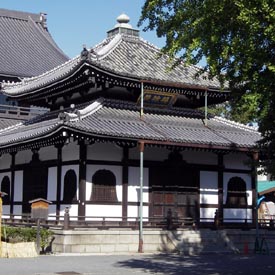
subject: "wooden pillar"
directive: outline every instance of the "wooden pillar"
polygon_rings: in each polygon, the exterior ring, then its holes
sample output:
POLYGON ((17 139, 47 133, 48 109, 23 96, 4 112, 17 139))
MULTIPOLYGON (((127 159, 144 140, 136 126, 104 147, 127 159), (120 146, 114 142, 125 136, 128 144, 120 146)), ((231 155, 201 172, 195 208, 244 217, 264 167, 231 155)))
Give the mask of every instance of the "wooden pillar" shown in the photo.
POLYGON ((123 221, 127 221, 128 211, 128 179, 129 175, 128 174, 129 169, 128 165, 129 153, 129 149, 128 147, 124 147, 123 150, 123 158, 122 163, 123 161, 122 172, 122 217, 123 221))
MULTIPOLYGON (((85 211, 86 191, 86 173, 87 153, 87 146, 83 143, 85 142, 80 142, 79 145, 80 154, 79 171, 79 199, 78 212, 78 216, 84 217, 85 215, 85 211)), ((82 219, 84 218, 79 218, 82 219)))
POLYGON ((224 164, 224 154, 220 153, 218 155, 218 211, 219 215, 218 217, 220 221, 223 221, 223 190, 224 184, 223 180, 224 164))
POLYGON ((14 212, 14 201, 15 185, 15 158, 16 152, 12 152, 14 153, 11 153, 11 158, 12 156, 11 163, 11 187, 9 197, 10 195, 10 214, 12 215, 14 212))
POLYGON ((59 220, 60 213, 61 201, 62 200, 61 195, 61 190, 62 172, 62 149, 63 145, 58 145, 56 146, 57 150, 57 177, 56 202, 56 212, 57 220, 59 220))

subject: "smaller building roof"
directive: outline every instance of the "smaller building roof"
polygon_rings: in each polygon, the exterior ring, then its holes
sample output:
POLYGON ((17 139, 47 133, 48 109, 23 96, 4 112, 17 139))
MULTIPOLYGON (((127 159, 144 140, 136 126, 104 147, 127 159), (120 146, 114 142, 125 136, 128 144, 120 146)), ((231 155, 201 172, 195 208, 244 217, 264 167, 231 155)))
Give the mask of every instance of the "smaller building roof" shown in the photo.
POLYGON ((261 196, 262 195, 272 192, 275 192, 275 181, 258 181, 258 192, 261 196))
POLYGON ((46 19, 46 14, 41 13, 37 14, 12 10, 0 9, 0 33, 1 37, 0 50, 0 75, 11 77, 29 77, 41 74, 67 61, 68 57, 64 53, 57 45, 48 31, 46 19))

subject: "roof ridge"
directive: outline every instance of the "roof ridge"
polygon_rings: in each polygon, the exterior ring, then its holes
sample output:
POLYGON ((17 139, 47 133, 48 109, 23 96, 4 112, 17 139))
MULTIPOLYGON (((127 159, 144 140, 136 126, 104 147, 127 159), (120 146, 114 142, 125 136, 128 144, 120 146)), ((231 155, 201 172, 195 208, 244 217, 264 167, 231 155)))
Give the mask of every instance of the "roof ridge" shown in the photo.
POLYGON ((70 64, 74 64, 72 63, 76 62, 76 66, 80 60, 81 62, 80 55, 79 55, 74 58, 70 59, 67 61, 59 65, 48 71, 44 72, 44 73, 37 76, 23 78, 21 82, 1 82, 2 88, 11 89, 17 86, 21 86, 26 85, 30 82, 37 81, 46 76, 50 75, 59 70, 69 65, 70 64), (79 61, 77 62, 75 61, 79 61))
POLYGON ((256 132, 260 134, 256 126, 253 126, 245 125, 241 123, 227 119, 223 117, 218 116, 214 116, 213 119, 213 120, 217 120, 223 123, 228 125, 237 126, 237 128, 245 130, 251 132, 256 132))
POLYGON ((53 48, 54 49, 58 51, 58 53, 69 59, 69 58, 58 46, 52 38, 52 37, 48 30, 44 28, 45 32, 40 28, 38 26, 34 20, 30 17, 28 18, 30 18, 29 22, 33 24, 36 29, 37 29, 39 34, 41 34, 43 38, 45 38, 48 43, 49 41, 49 43, 53 48))
MULTIPOLYGON (((121 34, 117 34, 107 43, 109 44, 104 45, 105 42, 106 44, 107 39, 105 39, 102 43, 101 42, 102 46, 96 53, 96 60, 105 58, 107 56, 112 53, 121 42, 122 41, 122 37, 121 34)), ((100 46, 99 44, 97 47, 100 46)))
POLYGON ((16 19, 27 21, 28 21, 30 16, 32 19, 36 18, 35 21, 35 22, 40 23, 40 14, 33 13, 20 11, 16 10, 13 10, 0 8, 0 17, 4 17, 16 19))
POLYGON ((72 113, 66 112, 60 113, 59 116, 60 119, 67 122, 71 122, 78 121, 96 112, 103 107, 104 100, 103 98, 99 98, 87 106, 82 109, 76 111, 72 113))

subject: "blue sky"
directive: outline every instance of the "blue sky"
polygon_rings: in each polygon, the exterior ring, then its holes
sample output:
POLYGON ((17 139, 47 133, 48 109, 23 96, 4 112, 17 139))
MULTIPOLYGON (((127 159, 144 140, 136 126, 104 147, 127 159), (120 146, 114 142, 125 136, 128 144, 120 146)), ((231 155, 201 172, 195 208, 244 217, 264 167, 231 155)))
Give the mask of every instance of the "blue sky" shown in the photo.
MULTIPOLYGON (((0 0, 0 8, 37 13, 43 12, 47 13, 47 18, 48 28, 51 34, 59 46, 69 57, 73 57, 77 55, 81 52, 83 43, 88 47, 92 47, 102 41, 106 36, 106 32, 114 27, 116 23, 116 18, 122 13, 126 13, 130 18, 130 24, 137 29, 137 23, 140 15, 144 0, 58 0, 0 0)), ((159 47, 164 46, 164 39, 157 38, 155 32, 141 32, 141 36, 146 40, 159 47)))

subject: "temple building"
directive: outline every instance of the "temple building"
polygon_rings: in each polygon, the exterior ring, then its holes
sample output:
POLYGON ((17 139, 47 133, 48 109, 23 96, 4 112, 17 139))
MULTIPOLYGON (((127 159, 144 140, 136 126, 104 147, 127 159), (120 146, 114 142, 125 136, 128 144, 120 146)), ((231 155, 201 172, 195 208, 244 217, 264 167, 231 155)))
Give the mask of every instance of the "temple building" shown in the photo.
MULTIPOLYGON (((252 164, 257 155, 256 143, 261 137, 256 129, 207 113, 207 106, 221 103, 229 99, 230 91, 221 88, 218 79, 209 79, 207 74, 198 75, 199 67, 181 64, 171 69, 168 56, 162 54, 160 50, 140 37, 139 31, 131 26, 127 15, 123 14, 117 18, 117 24, 107 34, 107 38, 91 49, 84 47, 80 55, 67 61, 54 43, 52 47, 65 62, 48 71, 46 67, 34 70, 30 62, 29 66, 30 74, 38 73, 37 76, 23 78, 21 82, 7 83, 2 84, 2 93, 20 105, 32 105, 48 108, 49 112, 0 130, 0 176, 1 190, 9 194, 4 199, 3 213, 19 216, 30 212, 30 200, 41 198, 51 201, 49 218, 56 219, 63 216, 67 206, 70 211, 70 215, 79 219, 91 220, 97 217, 110 217, 127 220, 136 219, 139 215, 139 205, 143 204, 143 217, 147 219, 167 216, 168 212, 175 218, 191 218, 199 224, 204 224, 213 220, 216 210, 224 223, 253 223, 255 219, 256 184, 255 169, 252 164)), ((29 24, 40 33, 46 32, 42 25, 34 20, 28 19, 29 24)))
MULTIPOLYGON (((1 37, 0 50, 0 82, 19 81, 26 77, 30 77, 41 74, 65 62, 69 59, 57 45, 50 34, 47 27, 47 18, 45 13, 36 14, 19 11, 0 9, 0 33, 1 37)), ((12 100, 6 101, 7 97, 0 93, 0 129, 28 119, 36 115, 45 112, 40 108, 27 108, 30 106, 16 106, 17 102, 12 100)))

